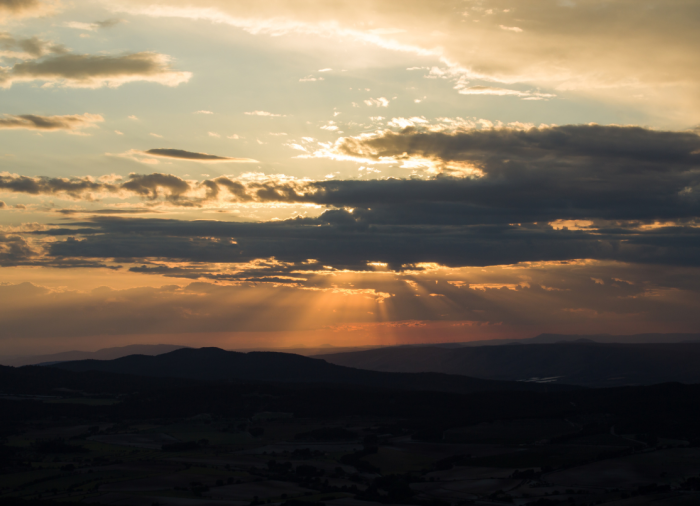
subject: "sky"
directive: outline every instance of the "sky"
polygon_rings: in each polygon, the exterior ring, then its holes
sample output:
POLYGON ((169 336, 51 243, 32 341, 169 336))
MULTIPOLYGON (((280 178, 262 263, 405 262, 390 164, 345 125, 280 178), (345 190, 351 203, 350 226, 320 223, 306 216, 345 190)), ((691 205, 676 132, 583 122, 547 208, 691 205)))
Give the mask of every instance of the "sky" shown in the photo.
POLYGON ((265 0, 0 0, 0 356, 157 343, 223 347, 228 349, 447 342, 531 337, 540 333, 591 334, 595 333, 696 332, 700 323, 700 167, 700 3, 689 0, 265 0))

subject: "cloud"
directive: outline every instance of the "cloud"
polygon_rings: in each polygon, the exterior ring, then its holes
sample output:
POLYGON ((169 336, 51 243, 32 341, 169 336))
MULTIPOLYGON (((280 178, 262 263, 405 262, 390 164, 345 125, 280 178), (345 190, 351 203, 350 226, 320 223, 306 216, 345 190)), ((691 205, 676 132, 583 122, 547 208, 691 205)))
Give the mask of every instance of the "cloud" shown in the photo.
POLYGON ((233 3, 223 0, 206 0, 195 5, 185 0, 154 0, 145 4, 137 0, 124 0, 116 9, 131 13, 157 17, 176 17, 224 23, 257 35, 323 37, 343 51, 353 43, 438 59, 453 72, 454 79, 481 80, 499 87, 518 84, 583 94, 604 101, 640 104, 632 95, 642 94, 649 97, 644 106, 660 117, 672 116, 682 125, 695 121, 700 110, 700 70, 697 65, 697 27, 691 22, 700 16, 700 5, 682 0, 652 0, 642 12, 634 2, 614 1, 605 3, 605 15, 601 16, 600 5, 595 2, 578 2, 575 8, 564 8, 552 4, 551 0, 533 0, 514 9, 506 0, 491 1, 495 15, 487 15, 487 11, 471 11, 468 19, 454 14, 464 10, 460 0, 449 0, 438 5, 390 0, 380 2, 345 0, 329 3, 322 0, 313 0, 300 5, 298 1, 282 0, 267 4, 246 0, 233 3), (633 40, 634 44, 620 44, 619 40, 633 40))
POLYGON ((174 70, 170 64, 171 58, 162 54, 150 52, 141 52, 117 56, 99 55, 69 54, 51 55, 36 61, 26 61, 18 63, 0 75, 0 87, 8 88, 18 82, 43 81, 45 86, 57 86, 83 88, 118 87, 126 83, 141 81, 158 83, 168 86, 176 86, 189 80, 192 74, 188 72, 174 70))
MULTIPOLYGON (((245 338, 236 332, 255 332, 250 346, 260 346, 265 332, 304 331, 305 338, 335 343, 346 327, 348 343, 370 342, 392 330, 392 341, 425 343, 435 339, 459 341, 466 338, 532 336, 544 328, 563 333, 637 332, 695 332, 700 321, 698 312, 700 278, 696 269, 678 268, 660 269, 642 265, 629 265, 612 262, 586 262, 525 264, 503 267, 444 269, 431 266, 388 276, 372 272, 334 273, 311 270, 315 264, 289 266, 267 258, 220 273, 222 280, 238 271, 243 274, 227 282, 207 278, 209 265, 172 266, 161 263, 141 263, 131 271, 156 276, 171 276, 171 283, 149 280, 148 285, 119 289, 107 288, 58 290, 31 283, 3 283, 0 287, 0 320, 4 322, 0 343, 4 351, 13 344, 50 347, 52 342, 76 338, 71 347, 97 338, 106 345, 126 344, 135 340, 161 342, 165 337, 187 342, 208 342, 219 331, 223 342, 230 343, 245 338), (286 283, 290 270, 307 268, 294 284, 286 283), (604 285, 595 284, 590 277, 606 280, 604 285), (258 281, 278 277, 279 283, 258 281), (613 281, 620 277, 633 284, 613 281), (397 333, 401 327, 410 333, 397 333), (81 319, 73 316, 82 311, 81 319)), ((277 335, 279 345, 299 336, 277 335)))
POLYGON ((215 114, 211 111, 205 110, 201 110, 197 111, 193 114, 199 114, 210 115, 215 114))
POLYGON ((387 99, 383 97, 378 97, 380 98, 371 98, 363 101, 368 106, 384 107, 388 107, 390 101, 387 99))
POLYGON ((0 0, 0 22, 5 18, 18 18, 34 16, 41 16, 53 14, 57 11, 60 4, 58 1, 44 0, 0 0))
POLYGON ((202 153, 191 152, 178 149, 164 148, 146 150, 144 154, 161 157, 182 159, 187 160, 205 162, 242 162, 240 161, 248 162, 255 161, 248 159, 234 158, 224 157, 202 153))
POLYGON ((145 156, 160 158, 167 158, 206 163, 255 163, 258 161, 248 158, 241 158, 225 157, 203 153, 192 152, 179 149, 169 148, 157 148, 139 152, 139 153, 145 156))
POLYGON ((8 206, 4 203, 6 202, 0 201, 0 209, 3 209, 7 207, 8 206))
POLYGON ((73 198, 80 198, 84 197, 91 192, 102 192, 106 191, 111 192, 117 191, 117 187, 113 184, 102 181, 97 181, 92 178, 64 178, 32 177, 2 172, 0 175, 0 190, 18 193, 23 193, 33 195, 54 195, 63 193, 73 198))
POLYGON ((89 31, 96 31, 100 29, 110 28, 118 24, 123 22, 123 20, 114 18, 105 20, 93 22, 90 23, 71 21, 64 24, 66 27, 80 30, 89 31))
MULTIPOLYGON (((314 257, 324 265, 356 269, 370 262, 384 262, 397 271, 425 261, 455 267, 585 259, 654 264, 700 266, 700 137, 696 133, 659 131, 636 127, 577 125, 547 127, 511 126, 433 130, 436 124, 338 139, 323 155, 415 165, 421 160, 437 171, 429 178, 308 181, 278 176, 218 177, 199 182, 185 180, 170 174, 130 175, 128 182, 38 178, 2 173, 0 188, 32 194, 60 194, 88 198, 99 191, 117 196, 139 196, 155 203, 163 201, 172 205, 196 207, 225 203, 258 204, 310 204, 327 207, 321 216, 258 223, 192 222, 171 220, 95 219, 80 224, 87 230, 48 230, 50 235, 75 239, 50 242, 50 252, 56 259, 161 258, 176 261, 229 263, 274 257, 281 261, 297 263, 314 257)), ((208 157, 213 155, 191 153, 183 155, 179 151, 164 156, 208 157)))
POLYGON ((64 46, 48 41, 42 40, 37 37, 23 38, 18 38, 6 32, 0 32, 0 57, 27 59, 37 58, 52 53, 64 54, 68 51, 64 46))
POLYGON ((122 189, 131 191, 141 196, 154 200, 158 198, 163 191, 167 200, 176 201, 191 189, 190 185, 185 181, 176 176, 165 174, 153 173, 155 174, 145 175, 131 174, 128 181, 121 186, 122 189))
POLYGON ((542 99, 555 97, 556 95, 552 94, 528 91, 522 91, 490 86, 480 86, 473 86, 457 87, 459 94, 468 95, 482 95, 505 96, 513 96, 530 99, 542 99))
MULTIPOLYGON (((314 156, 362 161, 370 165, 379 162, 403 165, 416 172, 420 167, 428 178, 315 181, 261 175, 255 178, 219 177, 199 183, 191 182, 193 190, 203 184, 218 196, 237 202, 311 204, 340 209, 353 208, 352 221, 364 224, 509 225, 513 223, 552 223, 554 228, 563 229, 562 224, 595 220, 596 227, 639 227, 644 222, 682 222, 700 217, 700 136, 691 132, 658 131, 636 127, 577 125, 547 127, 511 126, 479 128, 468 126, 452 129, 424 123, 421 118, 412 118, 411 125, 399 131, 386 130, 356 137, 341 137, 335 144, 323 146, 314 156)), ((166 158, 206 162, 249 162, 253 160, 162 148, 146 151, 133 150, 122 155, 147 163, 166 158)), ((20 181, 34 181, 37 185, 46 179, 4 174, 4 183, 17 190, 20 181)))
POLYGON ((274 117, 283 117, 286 115, 272 113, 270 112, 257 110, 255 111, 247 112, 243 113, 246 115, 253 116, 274 117))
POLYGON ((44 116, 36 115, 6 115, 0 116, 0 129, 23 129, 45 131, 56 131, 60 130, 69 131, 73 131, 88 128, 97 127, 97 123, 104 121, 103 116, 86 113, 81 115, 44 116))

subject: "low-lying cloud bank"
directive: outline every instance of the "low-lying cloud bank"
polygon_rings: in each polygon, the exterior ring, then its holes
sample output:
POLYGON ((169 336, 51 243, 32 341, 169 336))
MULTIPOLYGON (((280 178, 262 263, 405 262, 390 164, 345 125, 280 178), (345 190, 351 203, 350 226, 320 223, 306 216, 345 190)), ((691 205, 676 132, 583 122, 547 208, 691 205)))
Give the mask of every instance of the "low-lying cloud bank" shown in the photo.
MULTIPOLYGON (((223 286, 199 281, 118 290, 106 287, 91 289, 52 289, 28 283, 0 285, 0 319, 4 322, 0 348, 34 339, 49 344, 53 338, 84 338, 103 339, 107 336, 121 336, 124 342, 130 342, 130 335, 198 333, 223 332, 227 339, 236 339, 235 332, 275 332, 304 331, 303 338, 313 340, 308 331, 324 331, 321 342, 333 342, 340 337, 351 342, 396 342, 469 339, 494 337, 531 336, 545 329, 554 332, 645 332, 694 331, 700 322, 697 306, 700 301, 698 269, 680 268, 656 269, 652 267, 604 262, 532 265, 458 270, 438 269, 416 270, 395 275, 376 273, 305 273, 294 286, 282 286, 254 281, 223 286), (442 323, 438 329, 431 327, 431 322, 442 323)), ((251 279, 255 267, 262 274, 267 271, 265 264, 249 265, 251 279)))
POLYGON ((74 224, 78 228, 59 228, 36 233, 67 239, 49 242, 48 251, 51 257, 114 259, 135 263, 144 258, 194 262, 235 263, 273 257, 281 261, 299 263, 311 257, 333 268, 366 269, 368 262, 381 262, 396 270, 427 262, 456 267, 512 264, 520 262, 561 261, 576 259, 592 259, 647 263, 700 266, 700 228, 673 226, 644 231, 623 229, 599 230, 557 230, 549 225, 492 225, 442 226, 365 224, 347 211, 326 211, 320 218, 261 223, 230 223, 210 221, 180 221, 174 220, 98 218, 74 224))

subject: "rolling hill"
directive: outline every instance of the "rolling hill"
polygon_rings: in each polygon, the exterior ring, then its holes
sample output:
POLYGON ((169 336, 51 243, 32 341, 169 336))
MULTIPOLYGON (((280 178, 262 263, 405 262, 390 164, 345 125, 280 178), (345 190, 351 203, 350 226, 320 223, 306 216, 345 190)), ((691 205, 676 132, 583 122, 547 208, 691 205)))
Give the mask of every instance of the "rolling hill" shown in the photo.
MULTIPOLYGON (((95 371, 153 377, 167 377, 200 380, 259 381, 281 383, 311 383, 351 385, 395 389, 456 392, 468 392, 498 390, 515 390, 544 391, 552 388, 551 386, 516 382, 505 382, 471 378, 460 375, 451 375, 431 372, 409 373, 392 373, 364 370, 332 364, 320 359, 291 354, 270 352, 256 352, 244 353, 227 351, 217 348, 182 349, 156 356, 135 355, 107 361, 89 360, 59 363, 51 367, 77 372, 95 371)), ((566 387, 556 385, 554 389, 566 387)))

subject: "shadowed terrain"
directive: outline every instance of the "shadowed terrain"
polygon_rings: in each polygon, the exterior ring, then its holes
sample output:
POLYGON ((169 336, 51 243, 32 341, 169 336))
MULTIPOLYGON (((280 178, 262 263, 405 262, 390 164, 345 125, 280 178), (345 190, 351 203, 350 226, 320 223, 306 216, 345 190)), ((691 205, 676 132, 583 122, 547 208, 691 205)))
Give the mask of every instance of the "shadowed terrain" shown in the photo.
POLYGON ((672 381, 691 383, 700 382, 700 343, 636 344, 612 343, 598 343, 586 340, 550 344, 510 344, 506 345, 452 348, 432 347, 395 347, 337 354, 320 355, 316 357, 338 365, 378 371, 407 373, 434 372, 503 381, 545 381, 593 387, 658 383, 672 381))

